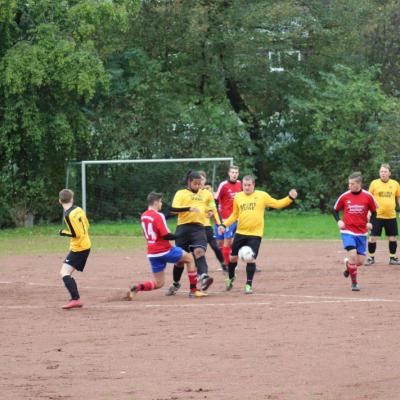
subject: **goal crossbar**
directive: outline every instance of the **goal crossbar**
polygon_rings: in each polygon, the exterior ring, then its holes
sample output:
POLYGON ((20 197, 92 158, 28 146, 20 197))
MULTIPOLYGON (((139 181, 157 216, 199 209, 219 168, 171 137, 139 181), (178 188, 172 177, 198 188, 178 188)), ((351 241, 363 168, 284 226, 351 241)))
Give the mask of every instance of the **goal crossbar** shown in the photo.
MULTIPOLYGON (((107 164, 128 164, 151 163, 160 163, 193 162, 213 162, 226 161, 233 165, 233 157, 212 157, 210 158, 187 158, 165 159, 138 159, 106 160, 85 160, 72 162, 72 161, 68 163, 67 170, 67 188, 68 186, 68 181, 69 169, 71 164, 76 164, 81 165, 81 177, 82 199, 82 208, 87 211, 86 181, 86 165, 107 164)), ((212 182, 214 183, 215 177, 215 163, 213 166, 212 182)))

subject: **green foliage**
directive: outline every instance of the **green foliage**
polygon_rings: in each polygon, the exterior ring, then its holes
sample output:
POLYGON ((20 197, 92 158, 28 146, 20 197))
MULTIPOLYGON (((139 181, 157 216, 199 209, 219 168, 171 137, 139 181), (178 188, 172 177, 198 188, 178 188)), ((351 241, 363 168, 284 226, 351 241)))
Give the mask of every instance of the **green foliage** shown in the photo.
POLYGON ((84 109, 99 88, 107 88, 110 80, 99 55, 110 41, 109 34, 126 31, 128 15, 125 2, 114 4, 108 1, 56 2, 43 0, 34 2, 6 2, 1 15, 1 32, 7 40, 0 42, 0 104, 0 153, 4 155, 0 162, 1 179, 8 188, 4 195, 3 204, 7 204, 8 209, 0 225, 9 223, 10 218, 19 225, 24 220, 23 215, 27 213, 35 214, 52 218, 53 208, 44 206, 48 202, 55 203, 58 191, 63 186, 65 162, 68 158, 83 157, 87 154, 86 143, 90 137, 90 124, 84 109))
MULTIPOLYGON (((0 195, 3 206, 0 212, 0 226, 22 224, 28 214, 33 213, 37 220, 58 220, 57 193, 64 185, 68 160, 95 159, 233 156, 243 172, 256 173, 258 184, 276 196, 284 195, 292 185, 300 189, 300 209, 329 209, 335 196, 344 189, 347 175, 353 170, 362 170, 368 180, 374 177, 376 169, 381 161, 397 162, 400 144, 394 138, 398 135, 399 117, 398 89, 400 80, 398 41, 399 12, 398 1, 314 0, 303 2, 292 0, 219 1, 97 0, 0 0, 0 195), (283 73, 271 68, 281 66, 283 73)), ((110 218, 121 217, 129 206, 129 198, 115 200, 110 197, 106 207, 110 218)), ((88 178, 104 184, 103 192, 114 193, 107 174, 99 172, 88 178)), ((121 174, 118 183, 133 182, 129 175, 121 174)))
POLYGON ((322 209, 330 208, 337 194, 345 190, 348 175, 355 170, 361 170, 368 180, 374 178, 379 163, 390 158, 391 154, 388 150, 387 138, 394 138, 400 117, 398 101, 385 95, 379 82, 373 80, 377 72, 374 68, 357 73, 348 67, 337 65, 331 73, 321 73, 321 83, 305 79, 306 96, 289 98, 291 110, 280 119, 288 135, 285 141, 276 148, 272 155, 276 161, 275 154, 278 159, 278 169, 271 175, 276 179, 298 187, 301 192, 301 206, 307 209, 316 206, 322 209), (396 123, 392 125, 382 124, 387 118, 396 123), (298 166, 294 175, 292 165, 298 166), (296 131, 300 125, 302 130, 296 131))

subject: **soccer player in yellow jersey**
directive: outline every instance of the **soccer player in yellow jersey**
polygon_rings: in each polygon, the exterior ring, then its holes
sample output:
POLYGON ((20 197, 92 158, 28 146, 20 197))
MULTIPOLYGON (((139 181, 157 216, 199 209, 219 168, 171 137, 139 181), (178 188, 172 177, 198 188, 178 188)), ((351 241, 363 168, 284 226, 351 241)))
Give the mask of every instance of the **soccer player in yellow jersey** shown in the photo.
POLYGON ((247 279, 245 287, 245 294, 252 294, 252 284, 256 266, 255 262, 259 249, 264 231, 264 210, 269 207, 278 209, 288 207, 297 197, 297 192, 294 188, 289 191, 289 196, 278 200, 273 198, 267 193, 263 191, 255 190, 255 181, 254 177, 248 175, 243 178, 242 183, 243 192, 236 193, 233 204, 233 211, 230 217, 219 227, 219 231, 223 233, 226 227, 238 220, 238 224, 232 247, 229 266, 228 268, 229 276, 226 280, 226 290, 231 290, 235 279, 235 269, 237 265, 238 255, 239 249, 244 246, 249 246, 253 252, 253 259, 247 263, 246 268, 247 279))
MULTIPOLYGON (((224 261, 224 257, 216 239, 215 232, 211 224, 211 218, 215 219, 214 218, 214 212, 217 212, 216 208, 214 211, 208 210, 206 212, 206 220, 205 227, 207 242, 210 245, 214 252, 216 257, 220 263, 221 269, 225 275, 227 272, 227 267, 224 261)), ((205 171, 199 171, 202 181, 202 188, 208 190, 213 195, 212 184, 206 180, 207 178, 205 171)))
MULTIPOLYGON (((205 256, 207 245, 205 226, 207 222, 207 216, 206 212, 209 210, 215 210, 215 216, 219 225, 220 220, 216 211, 216 205, 212 194, 207 190, 201 188, 201 175, 196 171, 190 171, 187 176, 187 187, 176 192, 169 212, 178 214, 177 226, 175 234, 179 237, 175 241, 176 245, 184 249, 185 251, 193 253, 198 273, 201 283, 201 288, 204 292, 213 282, 213 278, 208 275, 208 267, 205 256)), ((180 280, 182 273, 182 269, 174 265, 173 274, 173 283, 167 291, 167 295, 173 295, 180 287, 180 280)))
POLYGON ((398 228, 396 217, 396 201, 400 208, 400 185, 396 180, 390 179, 391 171, 389 164, 382 164, 379 171, 380 178, 372 181, 369 187, 369 191, 374 197, 378 205, 377 213, 376 217, 371 218, 371 222, 373 227, 369 238, 368 247, 369 256, 365 265, 371 265, 375 263, 375 254, 377 243, 377 238, 381 236, 382 230, 384 227, 385 233, 389 240, 389 252, 390 254, 389 265, 400 265, 400 260, 396 257, 398 228))
POLYGON ((68 229, 63 229, 58 232, 62 236, 71 237, 70 246, 70 251, 66 257, 61 268, 60 273, 62 280, 70 295, 70 301, 61 308, 65 309, 79 308, 83 306, 78 290, 76 282, 72 276, 73 272, 76 270, 83 272, 86 262, 90 252, 91 244, 88 231, 89 229, 89 223, 83 209, 74 205, 74 193, 68 189, 62 189, 59 194, 59 202, 64 210, 64 219, 68 229))

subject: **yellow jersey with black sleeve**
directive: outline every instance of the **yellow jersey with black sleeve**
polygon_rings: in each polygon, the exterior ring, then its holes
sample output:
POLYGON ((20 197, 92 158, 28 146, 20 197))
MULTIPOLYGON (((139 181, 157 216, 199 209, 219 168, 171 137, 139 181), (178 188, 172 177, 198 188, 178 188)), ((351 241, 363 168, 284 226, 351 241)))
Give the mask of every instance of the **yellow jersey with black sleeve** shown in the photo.
POLYGON ((83 209, 77 206, 73 206, 65 211, 64 219, 68 229, 64 229, 60 231, 60 236, 66 236, 71 237, 70 246, 70 250, 74 252, 78 252, 90 249, 91 243, 88 231, 90 225, 85 213, 83 209))
POLYGON ((380 179, 376 179, 371 182, 369 187, 369 191, 375 199, 378 205, 377 214, 377 218, 386 219, 391 219, 396 218, 396 204, 397 198, 400 198, 400 185, 396 180, 390 179, 386 182, 385 182, 380 179))
POLYGON ((262 237, 264 232, 264 212, 266 208, 273 208, 277 209, 284 208, 290 205, 293 201, 289 196, 278 200, 273 198, 267 192, 256 190, 253 193, 249 194, 244 193, 243 191, 236 194, 233 203, 233 211, 230 217, 224 221, 224 226, 231 226, 237 219, 238 223, 236 233, 244 235, 262 237))
POLYGON ((219 224, 220 220, 217 211, 215 201, 211 192, 205 189, 201 189, 197 192, 193 192, 186 188, 176 192, 172 204, 172 209, 195 208, 201 212, 196 212, 188 211, 178 212, 178 216, 177 225, 190 224, 198 224, 206 226, 207 222, 207 214, 209 210, 215 212, 219 224))

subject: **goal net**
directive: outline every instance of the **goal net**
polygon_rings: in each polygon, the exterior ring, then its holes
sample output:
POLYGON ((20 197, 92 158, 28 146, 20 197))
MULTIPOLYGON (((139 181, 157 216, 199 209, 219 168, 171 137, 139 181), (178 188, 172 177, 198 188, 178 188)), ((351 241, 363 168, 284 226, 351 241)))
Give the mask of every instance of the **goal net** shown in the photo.
POLYGON ((75 195, 75 203, 83 207, 92 221, 135 219, 147 208, 146 197, 152 191, 163 193, 164 211, 170 205, 176 191, 186 186, 185 178, 189 170, 202 170, 206 172, 208 181, 212 183, 215 191, 219 183, 227 178, 228 167, 233 164, 233 158, 227 157, 220 158, 162 159, 136 160, 108 160, 69 162, 67 170, 66 187, 74 191, 75 195))

